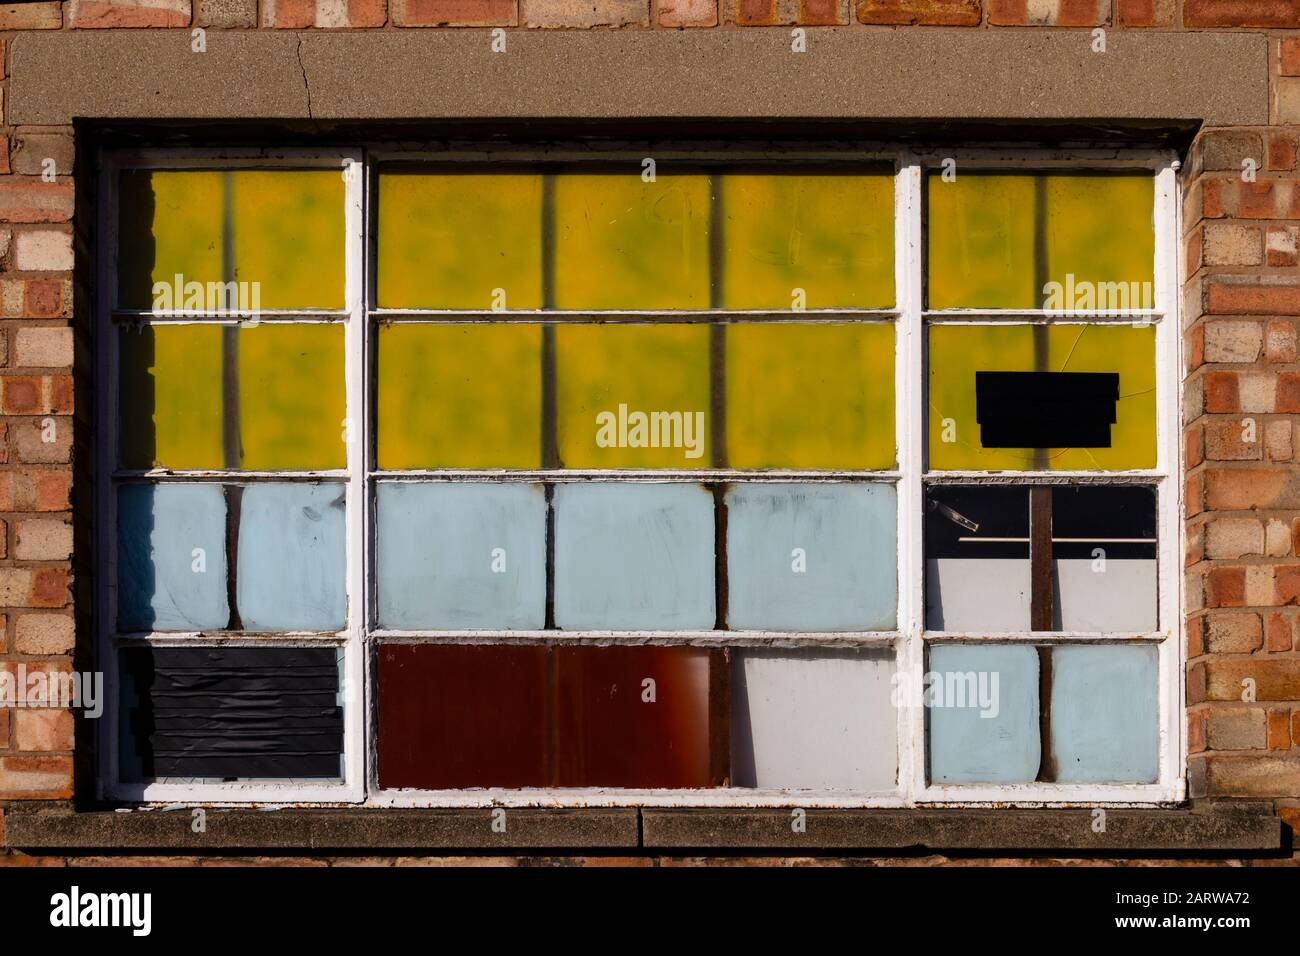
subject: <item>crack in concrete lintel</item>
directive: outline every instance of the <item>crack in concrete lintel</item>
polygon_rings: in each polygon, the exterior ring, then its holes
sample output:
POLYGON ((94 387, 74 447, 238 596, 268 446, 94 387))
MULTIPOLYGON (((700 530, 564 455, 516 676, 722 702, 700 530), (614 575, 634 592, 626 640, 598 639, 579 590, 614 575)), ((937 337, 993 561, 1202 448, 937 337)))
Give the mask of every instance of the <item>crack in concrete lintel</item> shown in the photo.
POLYGON ((312 99, 309 80, 302 57, 302 51, 304 36, 300 33, 295 35, 297 40, 296 52, 296 56, 302 79, 306 102, 306 110, 308 118, 314 119, 314 115, 312 107, 312 99))

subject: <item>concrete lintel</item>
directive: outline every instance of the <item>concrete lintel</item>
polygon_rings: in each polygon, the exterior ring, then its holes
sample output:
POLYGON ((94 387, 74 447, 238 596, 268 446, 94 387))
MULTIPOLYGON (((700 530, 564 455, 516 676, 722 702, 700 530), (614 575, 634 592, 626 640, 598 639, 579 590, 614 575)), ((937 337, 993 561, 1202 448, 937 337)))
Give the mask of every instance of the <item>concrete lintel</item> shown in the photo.
POLYGON ((189 30, 22 33, 11 40, 10 123, 22 125, 65 125, 77 119, 251 120, 260 119, 373 120, 520 118, 556 119, 673 118, 1020 121, 1195 121, 1218 127, 1268 123, 1267 39, 1261 34, 1110 31, 1106 53, 1094 53, 1090 30, 880 30, 846 27, 809 29, 807 53, 791 53, 789 32, 777 29, 686 31, 508 31, 506 52, 494 53, 486 30, 349 32, 208 31, 206 53, 192 53, 189 30))

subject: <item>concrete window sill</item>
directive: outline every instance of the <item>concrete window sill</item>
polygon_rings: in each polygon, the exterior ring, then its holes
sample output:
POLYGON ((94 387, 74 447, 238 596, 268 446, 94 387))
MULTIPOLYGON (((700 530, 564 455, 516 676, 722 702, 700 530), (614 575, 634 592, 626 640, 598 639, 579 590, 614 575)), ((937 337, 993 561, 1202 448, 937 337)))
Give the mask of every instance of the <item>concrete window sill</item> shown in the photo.
POLYGON ((650 850, 728 849, 792 851, 893 850, 972 851, 996 850, 1143 853, 1170 851, 1199 853, 1270 853, 1284 848, 1282 823, 1267 803, 1230 808, 1106 810, 1104 831, 1094 831, 1092 809, 1031 809, 807 810, 802 832, 796 832, 791 809, 508 809, 503 833, 491 809, 425 809, 304 808, 206 810, 205 832, 193 832, 193 808, 77 812, 66 808, 9 808, 4 815, 5 844, 29 852, 43 850, 361 850, 645 849, 650 850))

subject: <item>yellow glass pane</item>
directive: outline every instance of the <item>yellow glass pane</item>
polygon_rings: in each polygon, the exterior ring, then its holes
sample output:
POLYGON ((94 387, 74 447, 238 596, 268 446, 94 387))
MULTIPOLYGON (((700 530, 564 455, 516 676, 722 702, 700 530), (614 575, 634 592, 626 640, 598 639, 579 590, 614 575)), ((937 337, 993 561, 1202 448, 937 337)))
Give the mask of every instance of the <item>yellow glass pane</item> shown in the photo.
POLYGON ((801 288, 805 308, 882 308, 894 305, 894 179, 888 174, 761 174, 739 173, 722 177, 723 243, 723 307, 739 309, 791 309, 801 288))
POLYGON ((205 284, 222 280, 222 243, 220 233, 224 174, 210 171, 177 172, 173 171, 123 170, 119 177, 118 303, 125 308, 150 309, 154 303, 154 282, 161 282, 172 288, 176 275, 182 276, 182 283, 193 281, 205 284))
POLYGON ((1155 467, 1156 461, 1155 396, 1155 330, 1153 326, 1064 324, 1051 326, 1005 325, 946 325, 930 327, 929 336, 929 467, 938 470, 966 469, 1023 470, 1041 467, 1056 470, 1117 470, 1155 467), (1114 372, 1119 375, 1119 395, 1108 447, 1031 449, 982 447, 976 400, 976 373, 984 371, 1114 372), (1035 357, 1043 354, 1041 368, 1035 357))
POLYGON ((238 335, 240 424, 243 468, 253 470, 342 468, 346 465, 345 431, 360 435, 359 421, 345 429, 345 388, 344 327, 340 324, 266 324, 241 328, 238 335))
POLYGON ((885 323, 836 324, 751 322, 726 327, 727 464, 737 468, 827 468, 860 470, 892 468, 895 462, 894 395, 894 329, 885 323))
POLYGON ((345 302, 345 186, 341 170, 255 171, 234 171, 234 218, 235 280, 260 283, 263 309, 342 308, 345 302))
POLYGON ((620 324, 562 325, 555 329, 557 361, 557 442, 562 465, 571 468, 708 468, 710 464, 710 330, 705 324, 645 325, 620 324))
POLYGON ((928 306, 933 309, 962 308, 1040 308, 1113 310, 1144 307, 1151 296, 1154 258, 1153 181, 1149 174, 1068 173, 1047 175, 959 172, 955 180, 945 183, 938 172, 928 176, 927 218, 928 306))
POLYGON ((380 469, 449 468, 538 468, 541 463, 541 327, 530 324, 465 325, 396 323, 378 327, 377 459, 380 469))
POLYGON ((213 469, 223 467, 222 330, 219 326, 182 324, 122 328, 119 333, 120 463, 127 468, 213 469))
POLYGON ((130 170, 120 174, 118 302, 125 308, 216 308, 237 295, 240 309, 341 308, 344 303, 345 267, 344 184, 340 170, 241 170, 219 171, 130 170), (242 285, 223 297, 221 284, 229 280, 242 285))
POLYGON ((555 308, 573 310, 596 309, 704 309, 710 306, 709 226, 711 213, 709 178, 704 175, 658 175, 656 182, 644 182, 638 171, 619 174, 560 174, 555 177, 555 308))
POLYGON ((542 306, 542 176, 522 173, 435 173, 402 170, 381 173, 378 181, 377 294, 379 306, 396 308, 481 309, 534 309, 542 306))

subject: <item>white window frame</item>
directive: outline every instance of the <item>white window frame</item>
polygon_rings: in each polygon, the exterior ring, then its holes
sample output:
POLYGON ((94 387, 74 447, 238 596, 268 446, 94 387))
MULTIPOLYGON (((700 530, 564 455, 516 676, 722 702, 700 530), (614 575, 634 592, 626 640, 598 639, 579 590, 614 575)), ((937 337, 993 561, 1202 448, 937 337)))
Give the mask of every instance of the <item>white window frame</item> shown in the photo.
POLYGON ((851 149, 748 147, 707 152, 692 148, 575 149, 480 148, 449 143, 445 148, 251 149, 172 149, 101 152, 98 183, 96 332, 96 529, 95 652, 109 697, 98 730, 98 792, 102 798, 138 803, 271 804, 363 804, 376 807, 609 806, 841 807, 1154 805, 1183 801, 1186 775, 1182 605, 1181 365, 1178 159, 1164 150, 933 149, 888 145, 851 149), (646 155, 661 165, 759 161, 884 162, 895 170, 895 306, 888 309, 811 310, 796 314, 894 322, 896 469, 876 472, 819 471, 657 470, 470 471, 445 468, 386 473, 374 467, 373 390, 376 321, 625 321, 643 317, 702 322, 721 315, 788 321, 791 311, 601 312, 381 309, 373 306, 373 197, 378 168, 386 161, 491 165, 531 160, 627 163, 630 175, 639 175, 646 155), (1154 784, 1079 784, 935 785, 926 780, 925 708, 897 707, 897 788, 885 793, 737 788, 690 790, 574 789, 382 790, 377 779, 375 660, 379 643, 642 643, 721 647, 806 646, 892 648, 898 672, 919 685, 928 643, 985 641, 1039 646, 1066 643, 1138 642, 1158 646, 1159 776, 1154 784), (379 480, 714 481, 743 478, 752 481, 858 480, 897 486, 897 630, 881 632, 391 631, 375 627, 374 500, 379 480), (112 327, 124 319, 193 322, 193 314, 156 315, 116 309, 116 174, 123 168, 276 168, 338 167, 345 178, 346 300, 342 310, 261 310, 261 321, 336 320, 345 324, 347 420, 354 424, 345 470, 325 472, 210 472, 157 469, 128 475, 117 469, 117 339, 112 327), (344 776, 341 782, 135 783, 119 779, 116 596, 115 484, 104 476, 208 480, 333 478, 346 484, 348 616, 345 630, 329 636, 284 634, 220 638, 192 633, 154 634, 132 642, 160 646, 220 645, 339 646, 344 651, 344 776), (923 496, 927 484, 987 482, 1060 483, 1079 480, 1150 485, 1157 489, 1159 630, 1144 634, 1001 633, 985 635, 924 631, 923 496), (1157 462, 1154 469, 1116 472, 927 471, 925 465, 927 391, 923 352, 927 325, 941 323, 1079 321, 1156 324, 1157 462), (1154 177, 1155 308, 1104 317, 1021 310, 924 310, 924 174, 956 159, 959 170, 1143 170, 1154 177))

